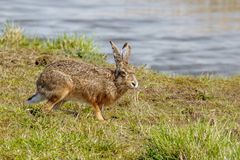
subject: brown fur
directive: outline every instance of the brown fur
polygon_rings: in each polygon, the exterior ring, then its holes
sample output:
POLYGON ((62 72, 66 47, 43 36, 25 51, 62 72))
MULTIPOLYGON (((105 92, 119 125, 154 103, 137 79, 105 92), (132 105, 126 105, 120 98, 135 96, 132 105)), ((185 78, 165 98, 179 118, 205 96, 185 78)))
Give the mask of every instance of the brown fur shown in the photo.
POLYGON ((66 101, 71 100, 78 100, 86 102, 92 105, 94 109, 96 115, 99 120, 104 120, 101 111, 105 105, 110 105, 118 99, 131 88, 137 88, 138 83, 134 75, 133 69, 128 66, 128 60, 131 52, 131 48, 129 44, 125 43, 123 49, 123 53, 122 54, 114 43, 110 42, 112 47, 116 64, 116 69, 98 67, 83 62, 79 62, 71 60, 61 60, 48 65, 40 75, 36 83, 37 87, 37 92, 35 95, 39 94, 48 100, 44 108, 47 111, 51 111, 53 108, 58 107, 66 101))

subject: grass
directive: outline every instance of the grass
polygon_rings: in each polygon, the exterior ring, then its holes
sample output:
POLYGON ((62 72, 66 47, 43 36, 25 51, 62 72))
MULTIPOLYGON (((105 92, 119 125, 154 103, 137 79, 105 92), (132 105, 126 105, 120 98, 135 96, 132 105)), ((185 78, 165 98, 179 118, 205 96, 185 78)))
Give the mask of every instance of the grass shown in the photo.
POLYGON ((13 49, 13 48, 18 49, 22 48, 35 50, 43 54, 46 53, 56 53, 63 54, 67 56, 78 57, 84 59, 85 61, 92 62, 96 62, 100 63, 104 61, 106 57, 102 54, 98 54, 99 52, 97 47, 94 43, 93 40, 84 36, 73 35, 69 36, 65 34, 59 36, 55 39, 41 39, 37 37, 33 38, 26 37, 23 33, 23 29, 10 23, 6 23, 2 31, 3 33, 0 39, 0 47, 10 49, 8 48, 13 49))
POLYGON ((195 159, 207 159, 238 159, 240 156, 240 150, 239 139, 236 138, 235 131, 232 127, 236 127, 235 124, 228 123, 216 125, 207 123, 196 123, 188 125, 183 127, 179 127, 172 125, 162 124, 154 128, 151 133, 151 137, 148 143, 147 148, 146 159, 195 159))
POLYGON ((240 155, 239 151, 240 129, 240 76, 229 77, 209 76, 172 76, 159 73, 140 67, 136 68, 136 74, 140 84, 140 88, 137 101, 134 92, 130 91, 116 103, 105 110, 104 114, 107 119, 107 123, 98 122, 93 115, 92 109, 88 105, 69 102, 62 108, 79 112, 77 116, 58 110, 50 114, 38 112, 43 103, 29 106, 24 104, 26 99, 35 92, 35 80, 46 64, 57 59, 64 59, 73 58, 93 63, 99 66, 114 66, 106 62, 104 56, 100 54, 93 41, 85 37, 71 36, 64 35, 52 40, 45 40, 37 38, 29 38, 22 33, 22 29, 12 26, 6 26, 3 30, 0 40, 0 135, 0 159, 239 159, 240 155))

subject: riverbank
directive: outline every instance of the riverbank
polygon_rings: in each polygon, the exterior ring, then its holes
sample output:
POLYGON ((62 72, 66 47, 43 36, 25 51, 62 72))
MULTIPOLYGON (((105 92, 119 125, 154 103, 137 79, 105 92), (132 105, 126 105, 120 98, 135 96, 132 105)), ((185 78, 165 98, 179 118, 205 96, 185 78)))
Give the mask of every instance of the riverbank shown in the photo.
POLYGON ((240 76, 231 77, 203 76, 171 76, 154 72, 143 67, 137 67, 136 72, 140 87, 137 99, 134 92, 130 91, 116 103, 105 110, 103 114, 108 119, 106 124, 96 120, 90 107, 86 104, 70 103, 66 104, 61 108, 78 112, 77 116, 60 111, 56 111, 49 115, 43 113, 38 110, 43 104, 31 105, 24 105, 25 100, 35 91, 35 82, 38 75, 43 69, 46 64, 57 59, 72 58, 85 61, 100 66, 115 66, 106 62, 104 55, 100 54, 93 41, 85 37, 73 36, 61 36, 54 40, 43 40, 36 38, 32 39, 23 35, 20 28, 7 26, 0 38, 0 70, 1 74, 0 85, 0 159, 7 159, 237 159, 240 155, 240 76))

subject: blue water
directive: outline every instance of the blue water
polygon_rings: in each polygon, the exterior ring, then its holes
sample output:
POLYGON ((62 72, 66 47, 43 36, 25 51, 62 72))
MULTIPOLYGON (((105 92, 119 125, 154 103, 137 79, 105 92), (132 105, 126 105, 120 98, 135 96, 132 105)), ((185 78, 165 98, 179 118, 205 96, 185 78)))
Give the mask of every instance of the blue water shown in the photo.
MULTIPOLYGON (((196 75, 209 73, 214 74, 231 75, 240 73, 240 0, 225 1, 211 0, 185 0, 181 1, 177 0, 123 0, 119 1, 115 0, 93 0, 89 1, 71 0, 20 0, 0 0, 0 22, 1 28, 6 21, 12 21, 20 26, 24 28, 24 32, 29 35, 34 36, 53 38, 62 33, 73 33, 84 34, 93 38, 104 53, 111 54, 111 49, 108 42, 110 39, 120 46, 127 41, 131 43, 133 48, 132 52, 131 63, 138 65, 145 65, 150 68, 163 72, 174 74, 192 74, 196 75)), ((108 60, 112 62, 111 55, 108 60)))

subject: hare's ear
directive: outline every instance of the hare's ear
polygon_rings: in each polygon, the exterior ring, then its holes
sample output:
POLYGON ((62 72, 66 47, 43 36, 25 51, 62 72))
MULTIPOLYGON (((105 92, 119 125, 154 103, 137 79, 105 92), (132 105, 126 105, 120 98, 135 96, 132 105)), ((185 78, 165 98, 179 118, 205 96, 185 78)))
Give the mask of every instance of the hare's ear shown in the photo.
POLYGON ((110 42, 113 52, 114 56, 114 59, 116 63, 117 67, 119 66, 122 61, 122 58, 121 53, 117 46, 111 41, 110 42))
POLYGON ((123 46, 122 51, 123 61, 127 64, 128 64, 130 55, 131 55, 131 46, 127 43, 126 42, 123 46))

